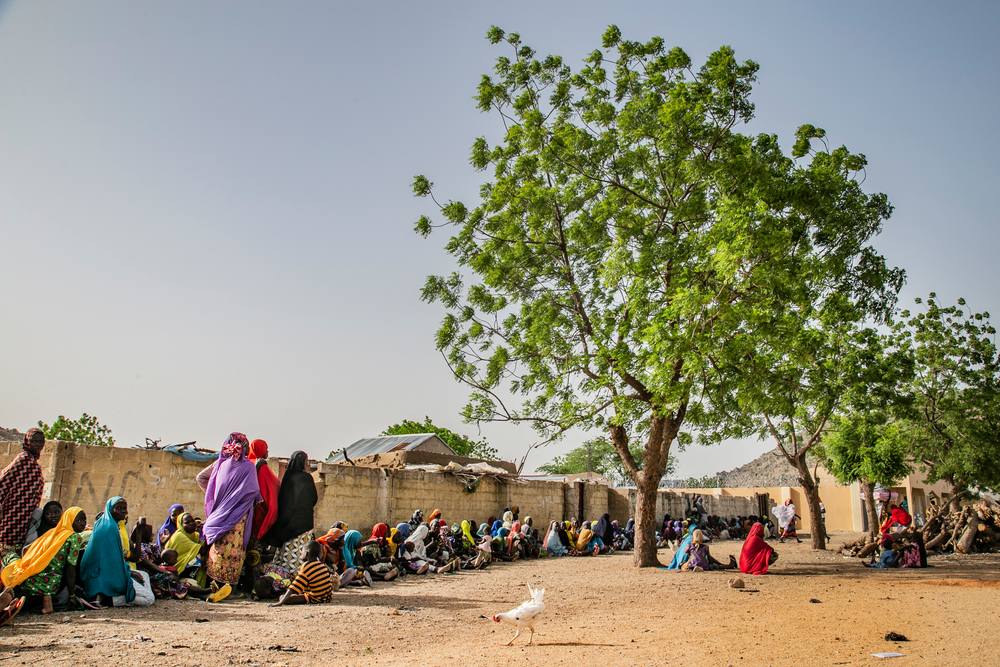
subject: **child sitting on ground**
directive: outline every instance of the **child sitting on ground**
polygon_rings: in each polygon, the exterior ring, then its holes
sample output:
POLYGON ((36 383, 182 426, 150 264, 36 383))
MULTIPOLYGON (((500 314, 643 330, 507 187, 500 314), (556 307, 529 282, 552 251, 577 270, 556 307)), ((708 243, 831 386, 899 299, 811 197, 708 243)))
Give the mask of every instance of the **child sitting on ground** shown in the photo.
POLYGON ((322 549, 320 543, 314 540, 306 543, 302 551, 302 564, 294 579, 287 590, 278 601, 269 606, 279 606, 289 604, 315 604, 328 602, 332 601, 333 585, 330 574, 323 561, 322 549))

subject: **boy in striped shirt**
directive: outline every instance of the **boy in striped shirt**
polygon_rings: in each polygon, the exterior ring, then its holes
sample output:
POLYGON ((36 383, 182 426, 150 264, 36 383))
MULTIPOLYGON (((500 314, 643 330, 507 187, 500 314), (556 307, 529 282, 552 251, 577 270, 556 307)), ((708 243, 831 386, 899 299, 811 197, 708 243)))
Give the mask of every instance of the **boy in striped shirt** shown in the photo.
POLYGON ((332 601, 333 586, 330 573, 321 558, 322 547, 318 541, 308 541, 303 548, 302 556, 303 563, 288 589, 281 597, 278 602, 269 606, 279 606, 287 604, 314 604, 332 601))

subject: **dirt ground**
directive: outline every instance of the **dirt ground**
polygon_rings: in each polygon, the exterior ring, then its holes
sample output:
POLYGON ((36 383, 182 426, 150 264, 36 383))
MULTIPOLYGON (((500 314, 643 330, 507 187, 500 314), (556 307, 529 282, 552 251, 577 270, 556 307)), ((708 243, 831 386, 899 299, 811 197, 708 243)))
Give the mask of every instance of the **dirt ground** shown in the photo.
MULTIPOLYGON (((338 593, 333 604, 272 609, 259 602, 237 601, 212 605, 191 601, 159 601, 151 608, 19 617, 13 627, 0 628, 0 666, 21 664, 138 665, 225 665, 400 664, 415 665, 524 664, 647 665, 872 665, 886 663, 870 654, 895 651, 906 655, 888 664, 951 665, 1000 665, 996 636, 1000 597, 1000 556, 990 555, 932 557, 930 570, 883 570, 861 568, 857 559, 846 560, 832 552, 813 552, 806 543, 776 545, 781 558, 768 576, 746 576, 747 590, 729 588, 732 572, 683 572, 630 568, 630 554, 524 561, 493 566, 484 571, 416 577, 338 593), (529 597, 523 584, 546 588, 546 608, 531 647, 524 633, 511 648, 503 645, 514 635, 513 627, 493 623, 488 616, 511 609, 529 597), (883 636, 890 631, 906 635, 908 642, 887 642, 883 636)), ((712 544, 713 556, 738 555, 741 542, 712 544)), ((852 536, 834 535, 837 546, 852 536)), ((661 550, 661 561, 668 562, 670 550, 661 550)))

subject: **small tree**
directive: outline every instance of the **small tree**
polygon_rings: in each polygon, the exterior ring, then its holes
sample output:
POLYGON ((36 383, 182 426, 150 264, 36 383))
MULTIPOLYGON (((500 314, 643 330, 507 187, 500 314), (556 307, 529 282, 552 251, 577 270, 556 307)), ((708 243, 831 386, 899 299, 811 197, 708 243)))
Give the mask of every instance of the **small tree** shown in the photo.
POLYGON ((442 427, 436 427, 427 415, 423 423, 409 420, 405 420, 384 430, 380 435, 384 436, 416 434, 421 433, 434 433, 460 456, 490 460, 497 460, 499 455, 496 449, 490 447, 486 439, 475 440, 442 427))
POLYGON ((858 481, 865 499, 870 541, 876 541, 879 529, 879 520, 875 510, 874 489, 876 485, 891 487, 911 472, 902 429, 899 424, 887 423, 885 416, 877 414, 855 414, 835 417, 832 421, 830 430, 824 435, 822 447, 817 450, 829 471, 840 484, 848 485, 858 481))
POLYGON ((46 439, 69 441, 81 444, 104 446, 114 446, 115 441, 111 435, 111 429, 100 424, 96 418, 85 413, 77 420, 68 420, 61 414, 51 426, 39 421, 37 426, 44 432, 46 439))
POLYGON ((925 306, 924 312, 913 314, 906 310, 901 313, 903 319, 894 328, 893 339, 903 353, 909 355, 915 366, 915 376, 909 389, 911 401, 905 415, 906 433, 911 442, 910 451, 928 482, 945 480, 950 486, 950 504, 957 503, 970 487, 1000 490, 1000 437, 1000 360, 994 338, 996 331, 989 322, 989 312, 977 313, 967 310, 964 299, 959 299, 956 306, 941 307, 932 292, 926 302, 916 298, 915 303, 925 306))
MULTIPOLYGON (((600 436, 572 450, 565 455, 555 457, 552 461, 537 468, 539 472, 555 475, 570 475, 584 473, 589 470, 607 478, 617 485, 625 485, 630 481, 621 459, 612 443, 606 437, 600 436)), ((638 464, 641 465, 642 453, 640 446, 633 446, 632 453, 638 464)), ((664 474, 671 474, 676 470, 675 460, 671 458, 664 474)))

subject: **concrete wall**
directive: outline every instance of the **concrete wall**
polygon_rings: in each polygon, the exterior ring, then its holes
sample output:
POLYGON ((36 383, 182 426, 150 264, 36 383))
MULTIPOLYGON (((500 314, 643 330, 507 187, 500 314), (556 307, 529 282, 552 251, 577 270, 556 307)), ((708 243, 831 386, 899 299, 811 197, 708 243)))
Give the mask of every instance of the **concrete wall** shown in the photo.
MULTIPOLYGON (((130 521, 145 515, 151 524, 158 526, 165 521, 169 505, 178 503, 197 514, 203 515, 204 496, 194 480, 202 465, 188 462, 177 455, 167 452, 81 445, 72 442, 48 441, 39 459, 45 481, 42 503, 55 498, 66 508, 76 506, 83 508, 91 521, 111 497, 122 496, 128 501, 130 521)), ((5 467, 21 450, 20 443, 1 442, 0 447, 0 465, 5 467)))
MULTIPOLYGON (((466 492, 464 483, 452 475, 406 470, 358 467, 321 463, 315 477, 320 498, 316 512, 316 530, 323 530, 335 521, 343 521, 365 533, 378 521, 392 525, 409 520, 414 510, 421 509, 427 517, 434 509, 440 509, 444 519, 450 523, 459 523, 465 519, 482 523, 490 516, 500 517, 503 507, 518 505, 521 517, 532 516, 535 527, 544 526, 551 520, 564 518, 564 484, 554 482, 502 483, 487 477, 482 479, 474 492, 466 492)), ((607 502, 606 486, 605 491, 605 506, 607 502)))
MULTIPOLYGON (((636 490, 632 489, 613 489, 598 483, 539 481, 523 483, 503 483, 484 477, 473 492, 467 492, 465 484, 453 475, 402 469, 374 468, 320 462, 313 474, 319 496, 315 519, 316 528, 321 532, 338 519, 365 533, 377 522, 396 523, 408 520, 417 507, 426 515, 438 508, 450 524, 466 519, 482 523, 490 516, 499 517, 504 507, 518 505, 521 517, 532 516, 535 527, 542 531, 551 520, 577 519, 594 521, 606 512, 622 524, 634 515, 636 490), (582 487, 585 509, 580 517, 578 496, 582 487)), ((194 479, 203 467, 168 452, 100 447, 53 441, 47 444, 40 459, 46 484, 42 502, 56 498, 66 507, 77 505, 83 508, 91 519, 103 509, 108 497, 123 496, 129 503, 130 522, 144 515, 155 527, 163 523, 170 505, 178 503, 197 515, 203 515, 204 497, 194 479)), ((696 492, 701 495, 707 512, 724 516, 758 514, 755 493, 769 493, 773 504, 791 495, 801 513, 807 510, 794 489, 694 490, 662 490, 658 493, 657 520, 666 513, 681 516, 696 492)), ((21 450, 21 443, 0 442, 0 466, 6 466, 21 450)), ((268 465, 281 477, 285 462, 270 458, 268 465)), ((828 490, 823 490, 824 500, 831 509, 828 490)))

